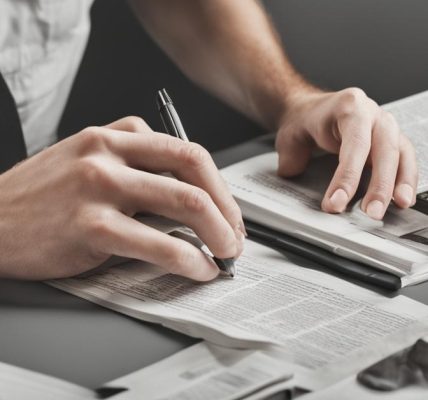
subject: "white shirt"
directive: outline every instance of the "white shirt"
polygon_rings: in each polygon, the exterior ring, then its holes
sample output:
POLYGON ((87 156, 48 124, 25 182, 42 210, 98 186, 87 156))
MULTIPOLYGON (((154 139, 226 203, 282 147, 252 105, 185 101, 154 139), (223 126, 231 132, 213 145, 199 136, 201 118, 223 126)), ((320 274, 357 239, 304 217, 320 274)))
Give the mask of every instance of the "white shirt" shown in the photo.
POLYGON ((93 0, 0 0, 0 69, 15 99, 22 124, 28 154, 31 155, 56 141, 56 131, 85 49, 90 29, 90 10, 93 0))

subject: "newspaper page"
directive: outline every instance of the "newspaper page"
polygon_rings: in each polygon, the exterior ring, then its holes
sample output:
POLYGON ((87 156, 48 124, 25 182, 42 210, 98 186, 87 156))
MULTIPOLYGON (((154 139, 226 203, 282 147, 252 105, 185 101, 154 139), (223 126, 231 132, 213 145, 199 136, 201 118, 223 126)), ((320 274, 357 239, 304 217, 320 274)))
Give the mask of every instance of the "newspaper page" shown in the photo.
MULTIPOLYGON (((224 348, 205 342, 201 342, 177 353, 159 362, 108 383, 103 387, 110 388, 125 388, 129 389, 113 398, 119 400, 135 400, 143 398, 147 400, 165 400, 169 399, 186 400, 214 400, 221 399, 228 400, 245 398, 247 400, 260 400, 287 390, 293 399, 297 384, 293 378, 292 366, 260 350, 232 350, 224 348), (166 380, 169 385, 163 385, 166 380)), ((359 384, 355 374, 334 384, 298 397, 305 400, 330 400, 334 399, 349 400, 365 399, 380 400, 426 400, 428 391, 428 386, 422 382, 394 391, 374 391, 359 384)))
POLYGON ((165 400, 169 399, 180 400, 230 400, 246 397, 278 382, 285 382, 292 378, 293 372, 292 367, 258 350, 239 350, 220 347, 206 342, 202 342, 179 352, 159 362, 108 383, 103 387, 108 388, 126 388, 129 389, 115 396, 114 400, 165 400))
POLYGON ((418 193, 428 190, 428 105, 428 90, 427 91, 392 102, 383 106, 384 109, 390 112, 394 115, 398 122, 402 131, 407 135, 412 142, 415 148, 418 161, 419 173, 418 193))
POLYGON ((52 377, 0 362, 0 400, 18 400, 22 399, 41 400, 93 400, 97 398, 94 392, 90 390, 68 382, 52 377))
POLYGON ((428 326, 424 321, 428 315, 428 307, 403 296, 388 298, 324 273, 302 267, 286 259, 284 254, 247 240, 245 252, 237 262, 238 273, 234 279, 222 277, 208 283, 196 283, 185 278, 165 273, 157 267, 140 262, 128 263, 88 277, 51 281, 53 286, 134 317, 161 324, 176 330, 223 346, 244 347, 254 346, 275 348, 281 359, 294 365, 299 374, 306 383, 310 381, 316 386, 348 375, 406 346, 427 332, 428 326))
POLYGON ((320 210, 321 201, 337 163, 336 157, 329 155, 314 158, 306 172, 295 179, 282 179, 276 174, 277 154, 273 152, 251 158, 223 169, 222 173, 243 211, 244 216, 249 219, 317 245, 345 257, 359 261, 371 266, 391 272, 399 276, 412 276, 406 278, 404 284, 415 283, 428 277, 428 247, 419 241, 411 241, 412 234, 428 228, 428 216, 413 209, 400 210, 391 204, 383 221, 373 221, 360 210, 357 193, 356 199, 345 213, 334 215, 325 213, 320 210))
POLYGON ((334 399, 347 400, 361 400, 365 399, 376 400, 426 400, 428 397, 428 386, 417 385, 413 385, 394 391, 388 391, 384 392, 371 390, 358 383, 355 376, 353 376, 328 388, 300 397, 303 400, 330 400, 334 399))

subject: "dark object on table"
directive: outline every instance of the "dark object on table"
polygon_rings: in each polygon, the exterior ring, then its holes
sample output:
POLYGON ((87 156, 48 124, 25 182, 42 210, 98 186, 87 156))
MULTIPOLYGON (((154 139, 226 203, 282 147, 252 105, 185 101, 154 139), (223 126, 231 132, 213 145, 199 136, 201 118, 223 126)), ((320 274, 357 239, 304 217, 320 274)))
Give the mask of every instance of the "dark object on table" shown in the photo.
POLYGON ((392 391, 407 386, 415 384, 420 385, 428 385, 428 337, 420 339, 412 346, 396 353, 360 372, 357 376, 358 381, 365 386, 378 391, 392 391))
POLYGON ((416 196, 416 202, 414 206, 411 208, 413 208, 418 211, 428 215, 428 191, 424 191, 426 192, 420 193, 416 196))

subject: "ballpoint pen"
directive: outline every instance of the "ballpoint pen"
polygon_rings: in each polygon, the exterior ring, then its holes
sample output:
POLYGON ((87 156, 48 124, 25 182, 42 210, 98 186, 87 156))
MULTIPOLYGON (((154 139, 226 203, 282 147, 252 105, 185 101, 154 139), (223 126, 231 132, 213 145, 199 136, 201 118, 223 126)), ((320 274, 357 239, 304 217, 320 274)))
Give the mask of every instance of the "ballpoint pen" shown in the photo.
MULTIPOLYGON (((189 143, 189 141, 177 112, 170 97, 164 88, 157 92, 156 100, 161 119, 167 133, 173 136, 175 136, 189 143)), ((212 257, 219 269, 229 276, 234 278, 235 272, 234 258, 221 259, 216 257, 212 257)))
POLYGON ((380 287, 391 291, 395 291, 401 289, 401 278, 387 272, 379 270, 359 262, 348 259, 335 254, 314 245, 288 235, 284 233, 275 231, 267 227, 265 227, 251 221, 246 220, 245 225, 250 239, 254 240, 270 247, 294 253, 304 258, 315 262, 334 271, 354 279, 380 287))

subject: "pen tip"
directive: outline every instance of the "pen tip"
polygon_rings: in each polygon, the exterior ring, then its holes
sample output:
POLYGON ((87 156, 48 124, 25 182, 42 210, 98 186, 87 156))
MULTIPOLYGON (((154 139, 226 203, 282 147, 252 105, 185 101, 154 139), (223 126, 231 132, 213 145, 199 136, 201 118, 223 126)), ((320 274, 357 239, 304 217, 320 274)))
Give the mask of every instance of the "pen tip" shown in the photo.
POLYGON ((213 257, 213 259, 216 264, 220 270, 221 271, 228 276, 233 278, 234 277, 236 273, 236 269, 234 263, 234 258, 222 259, 216 258, 218 257, 213 257))

